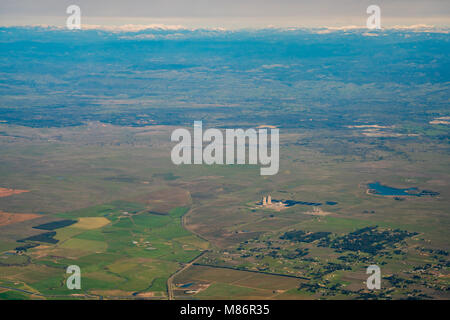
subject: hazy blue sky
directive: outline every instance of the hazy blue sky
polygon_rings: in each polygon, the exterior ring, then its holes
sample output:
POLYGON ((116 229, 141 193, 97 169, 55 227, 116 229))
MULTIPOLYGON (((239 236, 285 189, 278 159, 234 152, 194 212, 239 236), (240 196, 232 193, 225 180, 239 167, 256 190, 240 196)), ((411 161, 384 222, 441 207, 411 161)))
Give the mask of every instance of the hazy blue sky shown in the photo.
POLYGON ((382 24, 386 26, 398 25, 429 24, 440 26, 450 26, 450 0, 318 0, 309 1, 293 0, 111 0, 0 0, 0 25, 22 25, 37 24, 64 25, 67 15, 65 11, 69 4, 78 4, 82 10, 82 23, 87 24, 111 25, 130 24, 177 24, 192 27, 263 27, 271 25, 276 26, 331 26, 364 25, 367 17, 366 9, 369 4, 376 4, 381 7, 382 19, 382 24))

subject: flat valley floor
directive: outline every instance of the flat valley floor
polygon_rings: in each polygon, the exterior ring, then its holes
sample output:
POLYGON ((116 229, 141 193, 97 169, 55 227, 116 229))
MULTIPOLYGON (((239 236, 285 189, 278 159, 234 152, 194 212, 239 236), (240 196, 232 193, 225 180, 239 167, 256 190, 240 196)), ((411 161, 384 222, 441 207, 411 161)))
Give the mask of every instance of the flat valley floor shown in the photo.
POLYGON ((173 165, 170 161, 170 133, 174 128, 166 126, 135 128, 91 123, 85 126, 69 128, 37 129, 2 125, 1 185, 6 189, 13 188, 27 192, 6 193, 0 200, 0 271, 0 297, 47 299, 57 298, 184 299, 268 299, 449 298, 448 213, 449 185, 448 162, 443 163, 438 151, 441 146, 417 144, 417 139, 405 136, 382 141, 362 135, 360 129, 341 129, 337 135, 324 130, 319 133, 320 140, 332 145, 338 141, 355 141, 346 147, 361 151, 347 155, 330 152, 336 148, 305 143, 319 137, 316 130, 281 130, 280 147, 281 161, 279 175, 260 176, 258 166, 238 165, 173 165), (390 197, 367 193, 367 184, 373 181, 398 188, 415 187, 440 193, 434 196, 390 197), (257 205, 266 194, 280 200, 293 200, 318 204, 329 215, 315 215, 310 205, 297 204, 282 210, 274 210, 257 205), (82 271, 82 289, 75 292, 67 289, 65 282, 67 265, 79 265, 82 271), (379 265, 382 275, 382 290, 366 289, 366 267, 373 264, 379 265))

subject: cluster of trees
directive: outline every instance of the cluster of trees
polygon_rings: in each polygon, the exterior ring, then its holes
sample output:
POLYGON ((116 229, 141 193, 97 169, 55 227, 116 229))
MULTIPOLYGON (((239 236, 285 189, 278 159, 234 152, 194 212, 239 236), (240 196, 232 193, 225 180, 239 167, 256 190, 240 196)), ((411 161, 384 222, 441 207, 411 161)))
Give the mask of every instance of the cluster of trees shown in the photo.
POLYGON ((302 242, 310 243, 323 238, 328 238, 328 236, 332 233, 330 232, 317 232, 307 233, 301 230, 293 230, 295 231, 290 231, 283 234, 279 239, 286 240, 302 242))
POLYGON ((270 251, 272 252, 268 254, 274 258, 279 257, 281 257, 280 256, 286 259, 287 259, 291 260, 300 258, 307 255, 309 253, 309 249, 307 248, 301 249, 303 248, 298 248, 292 251, 288 251, 279 253, 279 251, 270 251))
POLYGON ((322 239, 318 245, 318 246, 335 248, 341 251, 360 251, 372 254, 376 254, 380 251, 401 241, 408 237, 416 235, 418 233, 412 233, 398 229, 392 230, 379 230, 377 226, 369 227, 362 228, 343 236, 332 239, 328 237, 322 239))
POLYGON ((383 278, 387 280, 393 285, 391 286, 393 286, 397 288, 407 288, 408 285, 414 283, 414 281, 408 279, 402 278, 396 275, 391 275, 383 278))
POLYGON ((349 254, 341 256, 340 255, 337 259, 347 263, 364 262, 369 262, 369 258, 366 256, 358 254, 353 253, 349 253, 349 254))

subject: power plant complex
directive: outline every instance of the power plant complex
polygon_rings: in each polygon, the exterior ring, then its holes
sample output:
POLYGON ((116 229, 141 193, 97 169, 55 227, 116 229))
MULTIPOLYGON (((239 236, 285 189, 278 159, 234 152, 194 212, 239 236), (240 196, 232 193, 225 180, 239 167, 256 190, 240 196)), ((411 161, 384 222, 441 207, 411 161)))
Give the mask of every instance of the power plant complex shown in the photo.
POLYGON ((264 206, 273 204, 272 203, 272 199, 270 195, 266 196, 268 197, 264 196, 262 199, 262 205, 264 206))

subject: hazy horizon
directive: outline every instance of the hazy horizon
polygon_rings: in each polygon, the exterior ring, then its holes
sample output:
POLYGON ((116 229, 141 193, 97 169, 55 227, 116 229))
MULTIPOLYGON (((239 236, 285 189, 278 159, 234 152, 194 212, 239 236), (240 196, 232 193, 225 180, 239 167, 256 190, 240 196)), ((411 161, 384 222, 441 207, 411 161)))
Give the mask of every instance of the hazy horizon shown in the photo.
POLYGON ((214 1, 196 0, 182 1, 178 0, 160 1, 150 1, 132 0, 125 3, 114 1, 96 1, 95 3, 83 0, 75 1, 59 1, 45 0, 38 3, 27 0, 17 1, 5 0, 0 3, 0 25, 5 26, 49 25, 56 26, 64 26, 67 18, 66 9, 69 5, 74 4, 80 6, 82 13, 82 24, 89 25, 115 26, 130 24, 148 24, 177 25, 189 28, 225 28, 230 29, 276 27, 340 27, 350 25, 365 26, 368 15, 365 11, 370 4, 380 5, 382 26, 389 27, 400 25, 412 25, 425 24, 440 27, 450 27, 450 10, 444 1, 437 0, 427 1, 407 1, 403 0, 395 1, 359 1, 351 0, 341 1, 319 0, 312 3, 305 1, 293 1, 289 0, 260 2, 252 0, 243 2, 233 1, 214 1))

